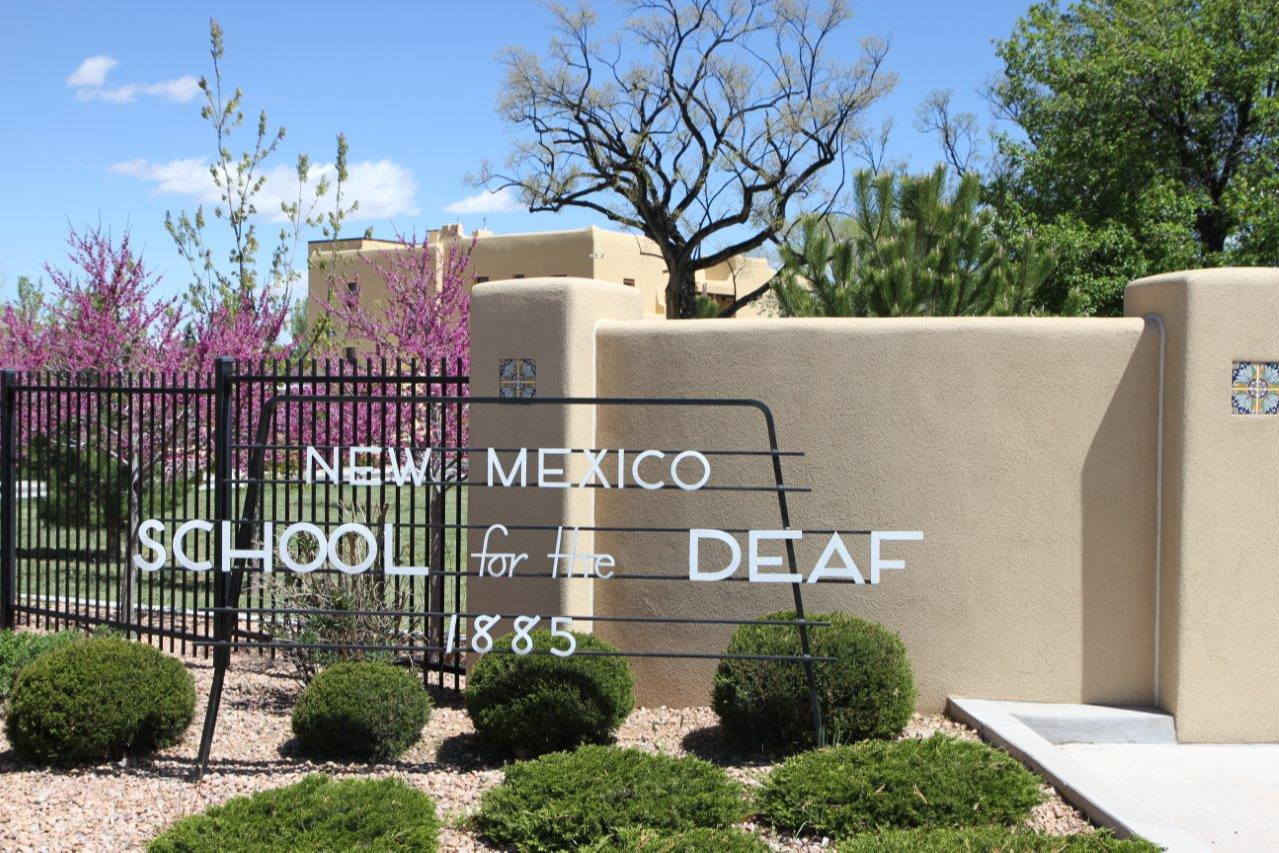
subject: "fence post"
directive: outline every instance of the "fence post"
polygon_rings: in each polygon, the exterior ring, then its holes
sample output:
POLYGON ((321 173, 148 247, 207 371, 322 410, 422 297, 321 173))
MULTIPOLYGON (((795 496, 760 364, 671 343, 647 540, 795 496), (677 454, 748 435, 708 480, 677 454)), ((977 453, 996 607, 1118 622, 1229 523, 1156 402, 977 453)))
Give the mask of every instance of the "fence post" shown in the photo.
MULTIPOLYGON (((432 485, 428 491, 430 503, 429 510, 429 520, 430 526, 428 564, 430 568, 428 591, 428 609, 437 614, 429 618, 427 647, 441 649, 435 653, 428 653, 424 662, 424 670, 432 654, 438 655, 440 685, 443 686, 445 658, 444 646, 445 574, 445 554, 447 531, 445 527, 445 505, 446 491, 442 484, 444 473, 441 465, 440 485, 432 485)), ((445 416, 446 407, 442 407, 441 419, 445 416)), ((441 437, 445 434, 441 429, 441 437)), ((442 440, 441 444, 448 443, 442 440)))
MULTIPOLYGON (((225 644, 231 640, 232 629, 239 614, 226 613, 231 572, 222 572, 222 527, 231 517, 229 481, 231 477, 231 411, 230 388, 234 362, 230 358, 220 357, 215 360, 214 417, 214 534, 213 543, 214 641, 225 644)), ((192 781, 198 781, 207 770, 226 671, 229 667, 231 649, 226 645, 216 645, 213 654, 214 670, 197 759, 191 775, 192 781)))
POLYGON ((17 500, 15 404, 16 371, 7 369, 0 372, 0 459, 0 534, 0 630, 14 627, 15 615, 17 500))
MULTIPOLYGON (((216 579, 214 586, 214 608, 227 607, 230 572, 222 572, 222 526, 231 519, 231 505, 229 484, 231 468, 230 434, 231 430, 230 379, 234 362, 229 358, 220 357, 215 360, 214 429, 214 502, 215 526, 213 548, 216 579)), ((225 611, 217 609, 214 623, 215 640, 229 642, 231 632, 228 628, 232 623, 225 611)), ((214 655, 215 667, 225 668, 229 663, 229 647, 217 646, 214 655)))

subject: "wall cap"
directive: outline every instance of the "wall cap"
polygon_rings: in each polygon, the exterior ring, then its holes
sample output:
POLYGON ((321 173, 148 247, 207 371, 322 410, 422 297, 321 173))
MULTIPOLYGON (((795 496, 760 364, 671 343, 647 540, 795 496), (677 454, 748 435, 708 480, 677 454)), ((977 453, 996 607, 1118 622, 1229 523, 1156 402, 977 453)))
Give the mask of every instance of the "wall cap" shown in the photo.
POLYGON ((1254 266, 1252 267, 1227 267, 1192 269, 1162 273, 1137 279, 1127 284, 1126 289, 1156 286, 1218 286, 1232 284, 1268 284, 1279 285, 1279 268, 1254 266))

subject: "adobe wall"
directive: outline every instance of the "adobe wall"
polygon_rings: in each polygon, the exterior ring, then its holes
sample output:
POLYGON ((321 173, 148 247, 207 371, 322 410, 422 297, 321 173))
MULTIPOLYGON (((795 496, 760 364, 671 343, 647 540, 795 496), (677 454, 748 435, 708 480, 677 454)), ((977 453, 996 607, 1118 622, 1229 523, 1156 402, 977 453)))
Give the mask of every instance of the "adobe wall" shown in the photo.
MULTIPOLYGON (((905 571, 886 572, 880 585, 806 585, 809 612, 838 609, 874 619, 901 633, 911 655, 923 710, 937 711, 949 695, 1016 700, 1159 705, 1175 713, 1182 741, 1279 741, 1279 621, 1273 617, 1277 577, 1267 532, 1279 503, 1278 414, 1237 414, 1232 399, 1238 362, 1279 366, 1272 321, 1279 313, 1279 270, 1226 269, 1172 274, 1130 284, 1124 319, 976 318, 644 322, 633 289, 602 283, 536 279, 475 289, 472 378, 475 392, 496 391, 499 357, 536 356, 538 396, 757 398, 772 410, 781 447, 806 454, 783 459, 787 493, 795 529, 923 530, 924 541, 888 543, 886 558, 906 560, 905 571)), ((571 582, 542 579, 472 582, 468 610, 500 606, 505 613, 570 613, 598 618, 584 623, 629 651, 721 651, 732 627, 604 622, 600 615, 749 618, 791 605, 790 585, 617 579, 571 582)), ((531 407, 472 413, 474 445, 747 450, 767 448, 763 419, 755 409, 595 407, 561 422, 531 407)), ((781 528, 775 495, 766 491, 597 489, 558 491, 472 489, 471 520, 615 527, 781 528)), ((688 578, 688 534, 628 534, 602 529, 589 546, 616 559, 618 573, 663 573, 688 578)), ((713 661, 632 659, 643 704, 705 705, 713 661)), ((769 456, 712 456, 713 484, 756 486, 773 482, 769 456)), ((800 570, 807 573, 827 537, 808 535, 799 547, 800 570)), ((868 535, 845 536, 862 571, 869 565, 868 535)), ((1257 407, 1279 412, 1279 380, 1257 407)))
MULTIPOLYGON (((783 461, 787 482, 813 490, 789 496, 793 528, 924 531, 924 541, 886 545, 890 556, 907 560, 907 570, 886 574, 880 586, 809 584, 804 597, 810 611, 842 610, 876 620, 901 633, 911 655, 923 710, 940 711, 948 695, 1030 700, 1150 703, 1154 695, 1154 551, 1158 330, 1144 320, 980 319, 761 320, 736 322, 600 323, 597 335, 597 392, 603 396, 704 396, 758 398, 773 410, 781 445, 807 455, 783 461)), ((781 527, 771 493, 598 491, 594 515, 599 525, 781 527)), ((790 586, 740 583, 596 583, 594 612, 749 617, 790 605, 790 586)), ((766 448, 762 419, 754 412, 663 410, 643 417, 601 409, 596 437, 597 447, 766 448)), ((672 705, 705 704, 712 662, 633 661, 644 702, 672 705)), ((732 629, 609 624, 596 627, 623 648, 721 649, 732 629)), ((687 537, 645 537, 600 533, 595 544, 625 566, 644 565, 687 575, 687 537)), ((769 483, 769 460, 716 464, 712 483, 769 483)), ((801 571, 812 565, 827 539, 807 536, 798 554, 801 571)), ((867 535, 846 537, 863 573, 870 562, 867 535)))
MULTIPOLYGON (((1279 316, 1279 268, 1226 268, 1173 273, 1130 283, 1124 296, 1126 312, 1161 316, 1166 332, 1163 493, 1165 506, 1162 546, 1160 704, 1175 715, 1179 740, 1194 742, 1279 742, 1279 561, 1269 533, 1279 515, 1279 413, 1279 396, 1259 398, 1257 414, 1237 414, 1232 403, 1234 367, 1243 361, 1266 366, 1279 363, 1275 318, 1279 316)), ((1268 388, 1279 395, 1273 373, 1268 388)))

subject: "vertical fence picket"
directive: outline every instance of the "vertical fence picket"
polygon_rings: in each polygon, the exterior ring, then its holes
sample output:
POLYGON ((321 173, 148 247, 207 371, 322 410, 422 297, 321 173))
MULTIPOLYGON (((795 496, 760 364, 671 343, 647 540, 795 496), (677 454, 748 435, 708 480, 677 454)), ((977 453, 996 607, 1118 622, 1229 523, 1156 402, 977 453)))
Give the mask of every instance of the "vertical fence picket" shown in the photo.
POLYGON ((10 369, 0 372, 0 475, 2 491, 0 495, 0 628, 14 628, 14 611, 17 561, 16 541, 17 537, 17 467, 14 460, 17 452, 15 398, 16 373, 10 369))
MULTIPOLYGON (((454 366, 454 396, 460 401, 455 403, 454 412, 455 417, 453 437, 448 443, 453 445, 454 509, 454 559, 452 565, 454 594, 452 608, 454 612, 464 612, 462 577, 466 563, 463 542, 463 512, 464 478, 469 466, 469 451, 463 437, 469 434, 464 429, 465 408, 460 400, 464 395, 466 387, 463 383, 463 359, 458 358, 454 366)), ((455 652, 453 663, 453 686, 455 691, 460 689, 461 654, 455 652)))
POLYGON ((459 656, 442 654, 444 611, 459 611, 462 603, 462 459, 462 407, 455 402, 467 380, 444 361, 365 360, 335 362, 217 361, 213 371, 154 371, 105 374, 3 373, 0 382, 0 622, 43 628, 110 626, 178 654, 201 653, 226 667, 234 644, 263 650, 263 616, 287 603, 272 584, 245 584, 255 576, 242 564, 223 574, 220 521, 229 521, 241 538, 263 522, 297 518, 317 524, 328 536, 344 521, 391 525, 399 565, 428 565, 427 577, 386 577, 377 607, 394 605, 405 614, 390 621, 426 680, 458 679, 459 656), (332 451, 350 446, 381 447, 382 483, 362 489, 341 478, 304 478, 307 445, 332 451), (215 523, 214 533, 187 531, 183 542, 186 559, 215 564, 214 572, 184 571, 170 549, 156 570, 136 569, 133 557, 153 554, 138 538, 141 520, 159 519, 171 550, 175 530, 186 520, 205 519, 215 523), (387 453, 400 452, 409 464, 429 449, 433 455, 424 494, 390 480, 387 453))

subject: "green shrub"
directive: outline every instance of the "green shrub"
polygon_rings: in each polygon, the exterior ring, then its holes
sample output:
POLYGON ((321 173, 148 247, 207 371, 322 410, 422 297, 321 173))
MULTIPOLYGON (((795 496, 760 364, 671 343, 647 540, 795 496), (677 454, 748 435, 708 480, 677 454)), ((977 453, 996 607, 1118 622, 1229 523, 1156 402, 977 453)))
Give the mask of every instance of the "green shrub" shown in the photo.
MULTIPOLYGON (((574 633, 577 653, 565 659, 547 654, 520 655, 504 653, 485 654, 477 661, 469 675, 465 695, 465 707, 474 726, 480 748, 489 756, 526 758, 575 747, 584 743, 606 744, 634 706, 634 681, 628 663, 622 656, 581 656, 582 651, 616 651, 615 647, 591 634, 574 633)), ((535 651, 563 647, 565 641, 553 637, 547 630, 530 632, 535 651)), ((494 649, 510 649, 513 635, 508 634, 494 641, 494 649)))
POLYGON ((181 662, 147 645, 114 638, 94 638, 68 644, 41 655, 20 671, 10 697, 6 729, 14 750, 29 760, 54 763, 118 759, 123 756, 143 753, 177 742, 194 716, 195 694, 194 681, 181 662))
POLYGON ((322 775, 312 775, 293 785, 232 799, 201 814, 179 820, 148 844, 149 853, 245 853, 271 850, 290 851, 394 850, 415 851, 436 851, 438 826, 434 801, 422 792, 395 778, 334 780, 322 775))
POLYGON ((431 702, 421 683, 409 671, 381 662, 361 661, 336 663, 323 670, 304 690, 293 712, 292 727, 303 752, 320 759, 389 760, 396 758, 417 742, 430 716, 431 702))
POLYGON ((4 702, 10 694, 15 676, 20 669, 42 654, 84 637, 84 635, 76 631, 63 631, 51 634, 43 634, 5 630, 0 632, 0 702, 4 702))
POLYGON ((697 758, 678 758, 604 746, 585 746, 573 752, 558 752, 508 766, 503 783, 485 793, 474 825, 494 843, 533 853, 573 849, 605 839, 622 829, 649 829, 672 834, 698 828, 723 829, 743 818, 749 809, 742 789, 719 768, 697 758))
MULTIPOLYGON (((814 665, 827 737, 830 743, 847 743, 865 739, 893 739, 902 732, 913 714, 916 694, 905 647, 898 636, 878 624, 840 613, 808 616, 809 620, 831 622, 829 627, 809 628, 811 649, 815 655, 833 657, 837 660, 814 665)), ((750 748, 796 748, 813 746, 809 694, 804 666, 791 661, 721 660, 713 682, 712 703, 729 737, 750 748)), ((798 628, 749 624, 737 628, 726 650, 730 654, 763 655, 800 655, 802 650, 798 628)), ((766 619, 795 619, 794 611, 771 614, 766 619)))
POLYGON ((758 799, 762 815, 778 829, 847 838, 855 833, 899 828, 1010 825, 1022 822, 1041 798, 1038 778, 1008 755, 979 742, 965 741, 937 735, 926 740, 874 741, 807 752, 793 756, 768 777, 758 799))
POLYGON ((957 829, 917 829, 888 831, 882 834, 867 833, 858 835, 838 846, 838 853, 917 853, 922 850, 931 853, 1157 853, 1161 848, 1142 839, 1119 840, 1106 831, 1064 837, 1001 827, 981 827, 957 829))
POLYGON ((766 853, 771 849, 762 840, 738 829, 717 829, 699 828, 676 833, 661 833, 654 830, 630 828, 619 831, 614 836, 583 849, 591 853, 704 853, 709 850, 718 853, 766 853))

